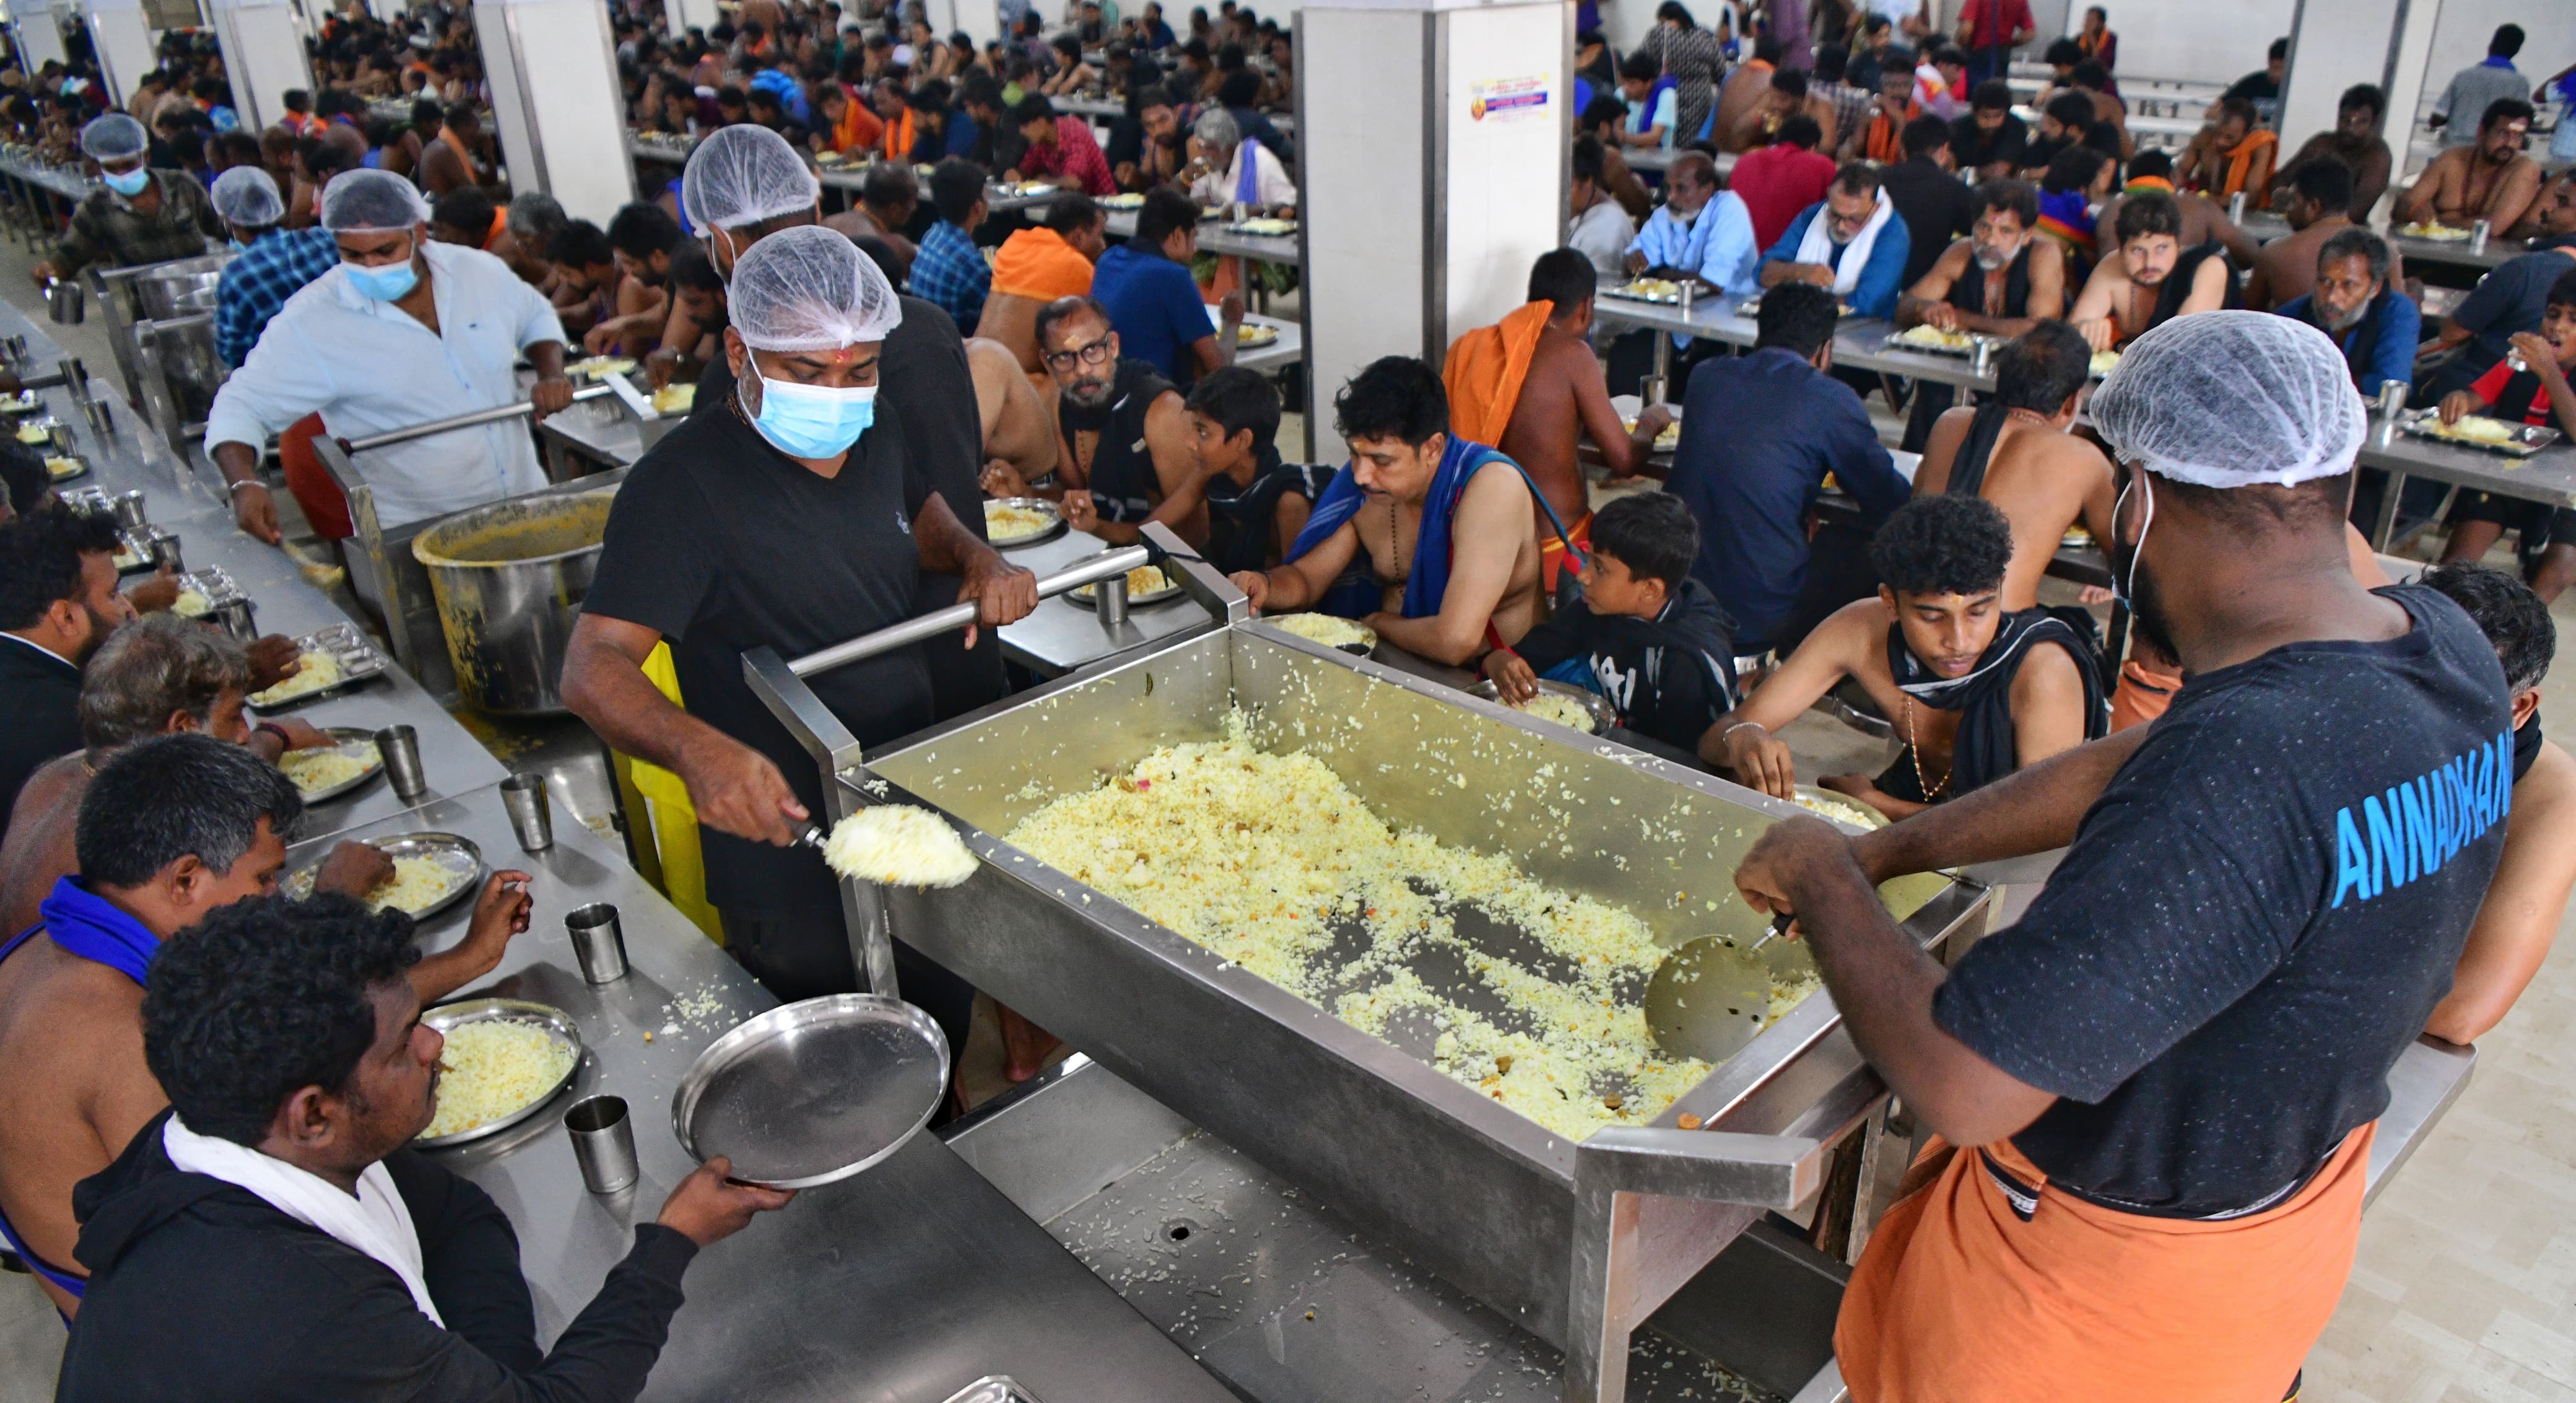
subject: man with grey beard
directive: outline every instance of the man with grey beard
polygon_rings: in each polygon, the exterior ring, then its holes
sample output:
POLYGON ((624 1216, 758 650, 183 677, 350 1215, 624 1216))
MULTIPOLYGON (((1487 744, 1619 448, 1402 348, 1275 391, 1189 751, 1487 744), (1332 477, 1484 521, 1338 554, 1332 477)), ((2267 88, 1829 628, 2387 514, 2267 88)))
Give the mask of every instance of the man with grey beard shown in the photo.
MULTIPOLYGON (((2022 337, 2043 321, 2063 317, 2067 301, 2065 247, 2056 240, 2035 236, 2039 218, 2038 195, 2026 181, 1998 178, 1979 185, 1974 194, 1975 215, 1969 237, 1955 240, 1901 297, 1896 318, 1901 329, 1925 324, 1945 332, 1964 331, 2004 338, 2022 337)), ((1922 452, 1936 420, 1956 402, 1953 387, 1925 382, 1918 384, 1903 447, 1922 452)))
POLYGON ((2313 291, 2279 306, 2276 314, 2312 325, 2325 332, 2342 350, 2357 386, 2366 399, 2375 398, 2386 382, 2411 382, 2415 351, 2420 332, 2420 313, 2414 301, 2393 286, 2392 256, 2387 243, 2364 227, 2343 227, 2326 238, 2316 258, 2313 291))

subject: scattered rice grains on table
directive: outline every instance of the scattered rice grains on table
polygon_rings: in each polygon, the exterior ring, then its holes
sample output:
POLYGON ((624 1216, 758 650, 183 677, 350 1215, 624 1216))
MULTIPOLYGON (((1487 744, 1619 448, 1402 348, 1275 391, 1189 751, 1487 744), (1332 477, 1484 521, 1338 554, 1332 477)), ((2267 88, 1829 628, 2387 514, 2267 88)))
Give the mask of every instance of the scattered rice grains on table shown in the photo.
POLYGON ((1386 1036, 1391 1018, 1409 1009, 1438 1027, 1434 1066, 1557 1134, 1578 1142, 1603 1125, 1646 1125, 1710 1070, 1704 1061, 1668 1058, 1655 1046, 1638 999, 1664 952, 1642 919, 1619 907, 1545 887, 1505 860, 1440 843, 1421 831, 1396 831, 1370 812, 1323 762, 1304 750, 1280 756, 1254 748, 1243 713, 1230 714, 1222 740, 1164 747, 1100 789, 1056 798, 1014 827, 1007 842, 1373 1035, 1386 1036), (1441 997, 1403 962, 1431 944, 1447 946, 1535 1032, 1508 1027, 1441 997), (1474 946, 1457 936, 1452 912, 1462 902, 1525 931, 1577 972, 1563 983, 1474 946), (1348 963, 1327 964, 1336 918, 1363 926, 1370 948, 1348 963))

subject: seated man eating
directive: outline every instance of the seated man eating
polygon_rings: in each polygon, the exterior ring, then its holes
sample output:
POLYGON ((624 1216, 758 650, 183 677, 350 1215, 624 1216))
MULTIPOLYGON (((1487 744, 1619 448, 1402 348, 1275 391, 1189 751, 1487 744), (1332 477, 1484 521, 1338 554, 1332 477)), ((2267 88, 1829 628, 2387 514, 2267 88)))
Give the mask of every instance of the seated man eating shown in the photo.
POLYGON ((1540 564, 1535 517, 1552 510, 1518 465, 1497 450, 1450 434, 1446 396, 1439 378, 1417 358, 1385 357, 1362 369, 1334 399, 1337 431, 1352 450, 1279 568, 1231 576, 1258 611, 1280 613, 1311 609, 1358 618, 1388 643, 1450 666, 1464 666, 1490 647, 1515 643, 1538 621, 1540 564))
MULTIPOLYGON (((165 1103, 165 1094, 141 1056, 139 1011, 146 974, 162 950, 215 909, 272 891, 285 862, 286 837, 303 810, 292 782, 245 747, 196 733, 138 741, 104 766, 81 798, 77 842, 81 876, 62 878, 41 905, 42 921, 0 947, 0 1228, 67 1319, 80 1310, 86 1281, 74 1263, 74 1185, 103 1169, 165 1103)), ((525 872, 499 872, 484 887, 465 940, 411 969, 421 999, 440 999, 496 966, 512 934, 526 926, 525 872)))
POLYGON ((695 1254, 793 1195, 728 1180, 722 1156, 683 1178, 590 1303, 542 1350, 511 1222, 482 1190, 408 1146, 433 1120, 442 1036, 422 1023, 410 918, 330 896, 295 903, 268 896, 219 911, 157 962, 140 1006, 140 1057, 170 1096, 107 1168, 79 1185, 80 1257, 95 1273, 87 1308, 63 1358, 56 1397, 69 1403, 187 1398, 202 1403, 365 1398, 391 1403, 539 1399, 621 1403, 639 1396, 682 1300, 681 1277, 695 1254))
POLYGON ((1764 289, 1795 280, 1829 288, 1860 317, 1892 318, 1895 314, 1910 246, 1909 229, 1882 188, 1876 169, 1863 163, 1848 163, 1838 171, 1824 201, 1803 210, 1765 254, 1759 278, 1764 289))
POLYGON ((2450 147, 2437 154, 2396 202, 2390 220, 2397 225, 2432 222, 2453 228, 2467 228, 2484 219, 2495 232, 2513 229, 2535 202, 2544 186, 2541 168, 2524 150, 2536 112, 2529 102, 2500 97, 2482 115, 2475 144, 2450 147))
MULTIPOLYGON (((1067 524, 1116 545, 1139 540, 1142 525, 1191 476, 1194 448, 1181 393, 1148 362, 1125 357, 1108 313, 1098 301, 1085 295, 1061 298, 1039 310, 1035 328, 1037 343, 1056 392, 1051 398, 1057 441, 1056 468, 1050 478, 1028 484, 1005 465, 989 463, 980 480, 985 492, 998 497, 1038 494, 1061 497, 1067 524)), ((1196 523, 1174 523, 1188 539, 1199 540, 1204 528, 1196 523)))
MULTIPOLYGON (((1673 417, 1663 404, 1644 408, 1633 431, 1624 427, 1610 397, 1604 369, 1589 340, 1598 284, 1588 259, 1570 248, 1541 254, 1530 272, 1526 303, 1494 326, 1467 331, 1451 344, 1442 371, 1453 433, 1471 441, 1492 443, 1522 467, 1549 502, 1551 520, 1566 523, 1568 543, 1579 552, 1588 542, 1591 514, 1577 442, 1590 437, 1616 478, 1631 478, 1643 472, 1657 436, 1673 417)), ((1539 529, 1543 591, 1552 594, 1566 560, 1564 544, 1543 523, 1539 529)))
POLYGON ((2237 285, 2222 244, 2215 239, 2186 248, 2182 245, 2183 211, 2174 197, 2158 192, 2143 192, 2123 197, 2116 219, 2117 250, 2098 261, 2068 317, 2095 352, 2124 347, 2147 331, 2177 317, 2240 306, 2237 285))
MULTIPOLYGON (((2098 542, 2109 540, 2116 489, 2111 464, 2089 440, 2070 434, 2088 379, 2090 351, 2083 338, 2063 322, 2050 321, 2007 344, 1996 355, 1997 392, 1975 409, 1951 409, 1936 422, 1912 487, 1916 497, 1944 494, 1982 498, 2000 508, 2012 531, 2012 558, 2002 586, 2001 607, 2008 614, 2037 607, 2039 583, 2069 527, 2084 526, 2098 542)), ((2089 615, 2077 630, 2090 635, 2089 615)))
POLYGON ((1783 799, 1794 797, 1795 761, 1776 733, 1847 677, 1857 680, 1891 722, 1905 749, 1876 780, 1859 773, 1824 777, 1821 783, 1898 820, 2106 733, 2107 720, 2097 673, 2083 662, 2088 651, 2066 623, 2041 610, 2006 611, 2000 597, 2012 554, 2011 527, 1993 503, 1947 494, 1913 499, 1891 516, 1871 545, 1883 584, 1878 599, 1856 601, 1827 618, 1742 705, 1717 720, 1697 742, 1701 759, 1731 770, 1741 782, 1783 799))

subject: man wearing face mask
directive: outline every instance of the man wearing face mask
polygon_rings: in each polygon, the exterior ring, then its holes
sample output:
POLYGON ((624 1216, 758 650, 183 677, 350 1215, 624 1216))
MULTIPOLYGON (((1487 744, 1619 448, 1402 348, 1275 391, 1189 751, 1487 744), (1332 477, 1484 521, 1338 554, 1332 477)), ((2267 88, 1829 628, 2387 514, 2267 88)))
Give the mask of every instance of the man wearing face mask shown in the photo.
MULTIPOLYGON (((260 448, 270 436, 316 411, 333 437, 358 438, 519 402, 515 363, 523 353, 538 370, 532 397, 539 418, 570 405, 562 326, 545 298, 489 253, 430 241, 427 203, 409 181, 383 171, 360 169, 339 174, 322 192, 322 226, 336 242, 341 263, 285 302, 244 364, 221 387, 209 412, 209 453, 224 476, 241 529, 274 544, 279 538, 274 502, 255 474, 260 448)), ((374 491, 380 520, 390 527, 534 491, 547 483, 526 425, 503 419, 399 444, 356 457, 355 467, 374 491)))
POLYGON ((2173 321, 2141 336, 2092 401, 2092 419, 2125 476, 2112 552, 2142 630, 2164 639, 2190 676, 2162 719, 2042 761, 1957 800, 1856 839, 1807 818, 1775 825, 1735 875, 1756 910, 1793 913, 1859 1049, 1936 1138, 1914 1171, 1929 1186, 1897 1204, 1875 1229, 1841 1304, 1835 1353, 1854 1399, 1877 1403, 2279 1398, 2295 1392, 2300 1365, 2333 1311, 2354 1257, 2375 1121, 2388 1106, 2388 1073, 2443 998, 2504 846, 2517 744, 2497 653, 2457 604, 2422 585, 2370 589, 2352 573, 2343 516, 2368 417, 2335 346, 2312 328, 2266 314, 2220 311, 2173 321), (1875 895, 1881 879, 2063 847, 2068 850, 2021 921, 1976 943, 1947 968, 1903 936, 1875 895))
POLYGON ((124 113, 111 113, 88 122, 80 131, 81 151, 97 164, 104 186, 86 196, 76 208, 51 258, 34 265, 30 272, 40 287, 53 278, 72 278, 91 265, 117 269, 203 255, 208 239, 222 239, 226 231, 199 182, 182 171, 148 169, 149 137, 142 124, 124 113))
POLYGON ((291 296, 339 263, 338 247, 327 229, 283 229, 284 205, 272 176, 257 166, 237 166, 217 177, 211 193, 212 204, 230 229, 235 256, 221 271, 217 294, 215 348, 226 367, 239 367, 247 358, 267 324, 291 296))
MULTIPOLYGON (((895 624, 911 615, 924 572, 959 577, 958 597, 981 606, 973 636, 1024 617, 1036 604, 1035 577, 1009 565, 964 524, 915 467, 906 420, 877 410, 885 346, 907 311, 877 266, 839 233, 811 225, 769 233, 734 262, 724 349, 735 378, 719 398, 702 387, 694 413, 635 465, 612 508, 598 568, 563 669, 566 703, 616 748, 680 775, 700 823, 709 900, 722 916, 729 951, 784 1000, 850 990, 857 982, 834 876, 812 853, 789 845, 824 804, 817 767, 743 682, 741 653, 765 645, 790 658, 895 624), (654 687, 641 665, 667 639, 686 711, 654 687)), ((891 740, 935 719, 927 650, 960 649, 953 634, 816 676, 815 692, 865 745, 891 740)), ((962 1047, 972 988, 897 945, 901 987, 962 1047)))
MULTIPOLYGON (((901 318, 885 339, 879 371, 885 411, 901 421, 911 465, 979 541, 984 531, 978 476, 984 466, 982 428, 971 368, 955 320, 920 296, 899 296, 901 318)), ((700 230, 715 273, 729 280, 736 260, 765 236, 820 223, 820 183, 797 151, 775 132, 748 124, 724 128, 698 142, 683 172, 681 197, 690 228, 700 230)), ((945 719, 1002 697, 1007 691, 998 641, 986 630, 970 649, 934 648, 928 653, 938 714, 945 719)), ((709 413, 734 394, 736 371, 721 351, 706 362, 698 380, 693 413, 709 413)), ((951 576, 927 575, 915 612, 928 612, 956 602, 951 576)))

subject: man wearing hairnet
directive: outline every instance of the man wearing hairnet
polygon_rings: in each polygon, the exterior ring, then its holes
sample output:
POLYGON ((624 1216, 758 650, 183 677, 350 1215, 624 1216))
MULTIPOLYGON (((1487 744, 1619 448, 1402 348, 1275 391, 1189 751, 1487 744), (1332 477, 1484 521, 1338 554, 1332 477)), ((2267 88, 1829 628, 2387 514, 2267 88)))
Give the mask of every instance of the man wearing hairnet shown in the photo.
MULTIPOLYGON (((877 266, 840 233, 810 225, 768 234, 733 262, 724 356, 737 380, 654 446, 629 474, 612 509, 596 574, 562 674, 566 704, 616 748, 681 775, 702 828, 707 895, 722 915, 729 951, 783 1000, 851 990, 858 984, 834 877, 814 854, 789 845, 824 804, 817 767, 744 683, 740 655, 762 645, 793 658, 911 617, 923 573, 958 577, 957 596, 980 604, 980 633, 1023 617, 1036 606, 1035 577, 1004 562, 915 470, 906 418, 887 411, 897 387, 880 376, 891 336, 908 313, 877 266), (656 644, 668 640, 686 711, 660 693, 641 669, 656 644)), ((870 747, 925 726, 935 718, 927 652, 962 647, 954 634, 817 675, 814 691, 870 747)), ((972 988, 898 947, 901 985, 962 1047, 972 988)))
POLYGON ((217 178, 211 190, 212 205, 231 231, 235 257, 223 268, 218 285, 215 321, 215 351, 227 367, 240 367, 268 322, 294 293, 332 269, 341 260, 331 232, 318 227, 296 230, 280 227, 286 210, 274 179, 262 168, 248 165, 230 168, 217 178))
MULTIPOLYGON (((964 343, 950 315, 925 299, 902 295, 900 321, 885 341, 879 375, 888 411, 901 419, 913 468, 980 540, 984 533, 979 478, 983 466, 981 420, 964 343)), ((681 196, 689 227, 698 230, 719 275, 730 278, 736 259, 767 235, 820 222, 819 182, 792 146, 768 128, 745 124, 722 128, 699 142, 684 168, 681 196)), ((945 719, 998 699, 1007 692, 998 643, 987 633, 972 650, 933 649, 930 664, 938 714, 945 719)), ((721 354, 701 374, 695 402, 701 412, 723 403, 733 394, 735 371, 721 354)), ((945 576, 931 576, 915 609, 924 613, 954 602, 945 576)))
POLYGON ((32 274, 39 286, 54 278, 70 278, 91 265, 120 269, 205 254, 208 239, 221 239, 225 232, 201 185, 185 172, 147 168, 149 137, 142 124, 124 113, 112 112, 88 122, 80 131, 81 150, 96 164, 103 183, 77 205, 52 257, 33 266, 32 274))
POLYGON ((2188 680, 2160 719, 2056 756, 1943 806, 1855 839, 1810 818, 1775 825, 1735 875, 1756 909, 1793 912, 1855 1042, 1935 1139, 1912 1177, 1929 1185, 1893 1207, 1871 1237, 1841 1305, 1836 1355, 1856 1403, 2016 1403, 2033 1398, 2271 1400, 2289 1393, 2350 1272, 2373 1134, 2392 1067, 2444 994, 2502 849, 2516 744, 2495 650, 2458 606, 2421 585, 2366 589, 2350 567, 2343 515, 2366 414, 2336 345, 2315 328, 2258 313, 2223 311, 2174 320, 2140 337, 2092 401, 2093 418, 2123 475, 2112 561, 2139 623, 2182 659, 2188 680), (2029 912, 1944 966, 1907 940, 1874 895, 1880 879, 2068 847, 2029 912))
MULTIPOLYGON (((519 402, 515 362, 524 353, 539 373, 532 397, 540 418, 571 403, 571 388, 563 373, 564 333, 548 301, 489 253, 429 241, 426 202, 408 181, 386 172, 361 168, 336 175, 323 190, 321 225, 337 246, 340 263, 287 300, 213 402, 205 441, 232 494, 236 520, 245 531, 274 544, 280 535, 273 501, 255 471, 267 438, 316 411, 333 437, 359 438, 519 402)), ((534 491, 546 483, 526 424, 506 418, 359 454, 354 465, 373 491, 380 521, 390 527, 534 491)))

